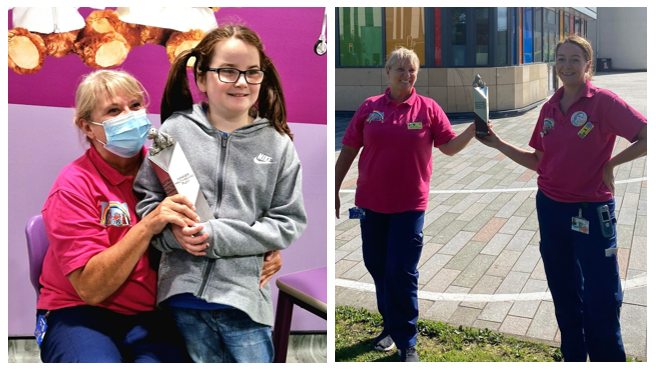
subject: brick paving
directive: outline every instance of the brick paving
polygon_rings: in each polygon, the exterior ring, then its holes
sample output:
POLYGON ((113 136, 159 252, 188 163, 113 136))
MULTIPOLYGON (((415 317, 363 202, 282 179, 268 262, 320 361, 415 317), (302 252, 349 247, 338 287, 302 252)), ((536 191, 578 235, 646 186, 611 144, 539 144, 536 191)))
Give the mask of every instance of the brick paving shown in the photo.
MULTIPOLYGON (((535 206, 537 175, 512 161, 497 151, 472 140, 464 150, 450 158, 433 148, 434 162, 430 198, 426 212, 424 230, 424 247, 419 265, 419 290, 420 318, 476 328, 486 328, 524 339, 530 339, 557 346, 561 341, 538 247, 540 237, 535 206)), ((623 340, 628 355, 647 360, 647 158, 643 157, 616 168, 616 205, 620 272, 624 291, 624 303, 621 314, 623 340)), ((357 158, 346 177, 340 193, 342 207, 340 219, 335 219, 335 305, 347 305, 376 311, 373 282, 362 262, 360 230, 358 220, 348 220, 348 210, 353 204, 357 175, 357 158)), ((616 93, 638 111, 647 117, 647 72, 598 74, 593 79, 593 83, 616 93)), ((540 106, 519 116, 492 120, 495 130, 502 138, 519 147, 529 149, 528 142, 539 114, 540 106)), ((336 120, 336 161, 341 147, 340 141, 351 117, 337 115, 336 120)), ((452 120, 455 133, 461 133, 471 121, 452 120)), ((630 144, 625 139, 617 138, 615 154, 630 144)))

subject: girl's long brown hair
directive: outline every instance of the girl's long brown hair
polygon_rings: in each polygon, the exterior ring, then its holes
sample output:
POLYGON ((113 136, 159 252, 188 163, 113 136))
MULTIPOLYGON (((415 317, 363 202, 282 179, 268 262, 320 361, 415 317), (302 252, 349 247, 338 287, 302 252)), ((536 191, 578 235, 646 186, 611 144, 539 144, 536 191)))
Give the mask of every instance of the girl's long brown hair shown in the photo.
POLYGON ((161 119, 162 123, 176 111, 191 109, 194 103, 189 86, 189 80, 187 76, 187 65, 189 57, 196 57, 193 69, 195 80, 204 76, 213 56, 214 48, 217 43, 231 38, 235 38, 255 47, 258 51, 260 59, 260 67, 265 73, 264 80, 261 85, 258 100, 254 106, 257 116, 268 119, 279 133, 288 135, 294 139, 286 120, 286 109, 281 82, 277 71, 272 61, 265 54, 261 39, 256 33, 244 26, 230 24, 213 30, 207 33, 195 48, 191 50, 183 51, 174 61, 169 72, 161 104, 161 119))

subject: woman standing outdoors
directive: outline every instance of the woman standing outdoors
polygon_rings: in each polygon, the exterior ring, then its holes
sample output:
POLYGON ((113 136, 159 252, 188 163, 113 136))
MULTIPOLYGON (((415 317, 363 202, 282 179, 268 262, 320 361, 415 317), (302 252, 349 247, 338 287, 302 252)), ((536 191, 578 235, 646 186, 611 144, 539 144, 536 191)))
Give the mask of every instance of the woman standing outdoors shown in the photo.
POLYGON ((357 110, 342 140, 343 148, 336 163, 335 176, 336 215, 339 219, 339 190, 347 172, 359 151, 363 148, 358 164, 359 174, 355 199, 355 214, 361 215, 362 245, 364 262, 375 283, 378 309, 384 319, 384 330, 376 340, 375 349, 390 350, 396 345, 401 355, 401 361, 419 362, 416 349, 418 309, 417 292, 418 274, 417 267, 423 245, 423 226, 432 169, 432 149, 433 145, 446 155, 454 155, 464 148, 476 133, 473 124, 457 137, 452 130, 450 123, 444 112, 434 100, 416 94, 414 87, 419 69, 419 59, 414 51, 402 47, 391 53, 385 67, 390 86, 383 95, 368 98, 357 110))
POLYGON ((529 144, 535 151, 520 149, 502 140, 490 129, 490 135, 479 139, 483 143, 500 151, 514 161, 538 173, 538 190, 536 202, 540 231, 540 250, 561 333, 561 349, 566 361, 586 361, 589 354, 591 361, 626 361, 620 328, 620 312, 622 296, 617 258, 617 244, 614 193, 613 168, 647 154, 647 135, 646 118, 609 90, 594 87, 591 82, 593 52, 589 42, 580 36, 568 36, 556 46, 556 68, 563 85, 543 107, 529 144), (618 135, 634 143, 612 158, 615 140, 618 135))

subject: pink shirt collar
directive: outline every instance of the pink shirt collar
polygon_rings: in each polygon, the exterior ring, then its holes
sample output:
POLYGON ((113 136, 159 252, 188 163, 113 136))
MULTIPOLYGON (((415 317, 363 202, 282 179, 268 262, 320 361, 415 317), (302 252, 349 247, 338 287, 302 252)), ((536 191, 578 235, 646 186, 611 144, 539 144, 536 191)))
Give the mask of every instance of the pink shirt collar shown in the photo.
MULTIPOLYGON (((581 92, 579 98, 589 98, 594 96, 598 89, 592 85, 591 81, 587 79, 585 86, 581 92)), ((560 101, 564 93, 564 87, 560 87, 556 92, 549 101, 550 104, 558 104, 560 101)))
MULTIPOLYGON (((398 105, 403 104, 407 104, 411 106, 416 102, 417 96, 415 88, 413 86, 411 94, 407 100, 403 102, 398 104, 398 105)), ((397 104, 396 101, 391 99, 389 95, 392 88, 388 87, 385 89, 384 100, 385 105, 389 105, 391 103, 397 104)))
MULTIPOLYGON (((87 152, 88 157, 101 174, 112 186, 116 186, 127 180, 133 180, 135 177, 123 175, 106 162, 101 156, 92 144, 87 152)), ((141 151, 142 159, 145 159, 147 152, 144 146, 141 151)))

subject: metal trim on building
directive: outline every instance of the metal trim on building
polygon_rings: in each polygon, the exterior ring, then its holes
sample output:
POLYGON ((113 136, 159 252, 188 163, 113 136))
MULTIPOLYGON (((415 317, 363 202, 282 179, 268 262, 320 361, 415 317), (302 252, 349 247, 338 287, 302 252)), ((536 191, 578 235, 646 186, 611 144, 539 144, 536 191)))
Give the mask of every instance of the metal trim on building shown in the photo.
POLYGON ((571 8, 585 15, 590 17, 594 20, 598 19, 597 18, 597 8, 595 7, 573 7, 571 8))

